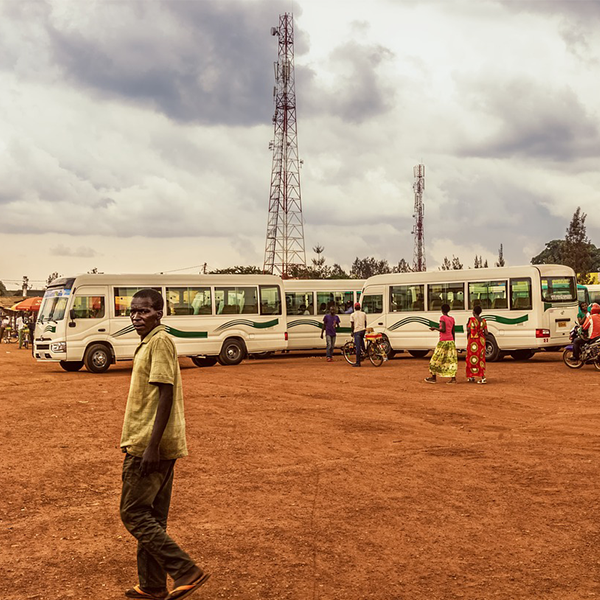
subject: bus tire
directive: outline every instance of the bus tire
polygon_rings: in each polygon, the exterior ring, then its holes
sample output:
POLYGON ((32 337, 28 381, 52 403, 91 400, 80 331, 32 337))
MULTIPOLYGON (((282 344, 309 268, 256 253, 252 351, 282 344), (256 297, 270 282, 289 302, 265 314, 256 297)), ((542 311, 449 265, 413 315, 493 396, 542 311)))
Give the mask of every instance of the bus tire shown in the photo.
POLYGON ((486 337, 485 354, 486 362, 494 362, 498 360, 500 354, 500 350, 495 339, 491 334, 486 337))
POLYGON ((93 373, 102 373, 107 371, 110 366, 112 358, 110 348, 103 344, 92 344, 86 351, 84 357, 84 363, 87 370, 93 373))
POLYGON ((511 351, 510 353, 512 357, 515 361, 525 361, 530 359, 535 354, 533 350, 529 349, 523 349, 519 350, 511 351))
POLYGON ((382 340, 388 360, 392 359, 395 356, 396 352, 392 347, 388 337, 384 334, 383 333, 382 340))
POLYGON ((246 350, 244 342, 238 338, 230 338, 225 341, 218 357, 218 361, 220 364, 225 366, 236 365, 242 362, 246 355, 246 350))
POLYGON ((68 372, 75 372, 80 370, 84 365, 84 361, 60 361, 60 367, 64 370, 68 372))
POLYGON ((428 355, 429 351, 430 350, 408 350, 409 354, 415 358, 420 358, 420 359, 424 358, 428 355))
POLYGON ((201 357, 195 356, 190 358, 196 367, 210 367, 214 366, 217 362, 217 356, 211 356, 201 357))

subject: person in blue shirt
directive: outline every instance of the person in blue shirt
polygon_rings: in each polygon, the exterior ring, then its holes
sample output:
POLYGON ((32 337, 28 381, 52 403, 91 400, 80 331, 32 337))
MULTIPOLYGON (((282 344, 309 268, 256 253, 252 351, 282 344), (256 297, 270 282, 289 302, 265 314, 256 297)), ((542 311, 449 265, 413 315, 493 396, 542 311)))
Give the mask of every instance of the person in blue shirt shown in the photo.
POLYGON ((326 350, 327 362, 332 362, 335 345, 337 330, 340 325, 340 321, 339 317, 336 313, 336 309, 335 305, 331 305, 328 312, 323 319, 323 324, 321 332, 321 339, 323 339, 323 335, 326 334, 326 350))

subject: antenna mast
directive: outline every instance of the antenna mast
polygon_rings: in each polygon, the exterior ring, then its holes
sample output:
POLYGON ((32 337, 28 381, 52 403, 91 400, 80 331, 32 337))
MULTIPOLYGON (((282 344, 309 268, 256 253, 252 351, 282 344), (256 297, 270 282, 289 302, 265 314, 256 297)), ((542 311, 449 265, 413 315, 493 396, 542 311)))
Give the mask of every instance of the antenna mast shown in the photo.
POLYGON ((414 243, 413 266, 413 270, 418 272, 422 271, 426 271, 426 264, 424 242, 424 215, 423 192, 425 188, 425 167, 422 163, 415 166, 413 170, 415 179, 413 189, 415 194, 414 213, 415 222, 412 233, 415 239, 414 243))
POLYGON ((271 34, 278 37, 278 61, 274 64, 276 85, 274 89, 275 112, 273 117, 274 131, 274 138, 268 146, 273 152, 269 205, 269 209, 263 270, 268 273, 277 274, 286 277, 292 266, 306 266, 299 169, 301 162, 298 158, 294 61, 293 15, 286 13, 279 16, 279 26, 271 28, 271 34))

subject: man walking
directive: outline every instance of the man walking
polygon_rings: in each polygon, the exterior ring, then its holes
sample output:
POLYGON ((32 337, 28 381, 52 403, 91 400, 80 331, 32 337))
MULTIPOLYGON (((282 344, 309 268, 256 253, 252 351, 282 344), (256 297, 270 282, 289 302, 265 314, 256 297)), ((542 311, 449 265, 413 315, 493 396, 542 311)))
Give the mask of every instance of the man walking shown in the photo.
POLYGON ((356 362, 352 367, 360 367, 362 353, 364 352, 364 339, 366 331, 367 321, 367 316, 361 309, 361 305, 357 302, 354 306, 354 311, 351 316, 351 329, 354 340, 356 352, 356 362))
POLYGON ((128 598, 164 599, 172 600, 185 598, 197 591, 209 578, 166 532, 173 480, 175 460, 187 455, 183 398, 181 378, 175 345, 160 322, 163 315, 164 302, 160 293, 151 289, 137 291, 132 299, 130 315, 133 326, 140 337, 141 342, 135 352, 129 393, 120 445, 125 455, 123 467, 123 483, 120 507, 121 518, 126 528, 138 540, 137 559, 139 583, 124 593, 128 598), (175 586, 169 595, 167 588, 167 574, 172 577, 175 586))
POLYGON ((27 325, 21 313, 17 318, 16 322, 18 337, 18 348, 20 349, 24 346, 25 336, 27 335, 26 331, 27 325))
POLYGON ((340 320, 336 312, 336 307, 332 304, 329 309, 329 312, 323 317, 323 325, 320 338, 323 339, 323 335, 326 334, 326 350, 327 362, 332 362, 333 358, 333 353, 335 346, 337 329, 340 327, 340 320))

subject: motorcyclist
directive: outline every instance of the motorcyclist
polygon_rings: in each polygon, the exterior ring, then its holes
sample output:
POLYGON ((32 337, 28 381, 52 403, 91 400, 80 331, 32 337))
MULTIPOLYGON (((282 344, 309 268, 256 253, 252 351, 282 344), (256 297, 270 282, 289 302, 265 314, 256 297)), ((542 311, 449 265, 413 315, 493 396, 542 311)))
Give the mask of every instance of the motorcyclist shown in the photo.
POLYGON ((577 337, 573 343, 573 356, 574 360, 578 361, 582 347, 589 343, 591 343, 600 339, 600 305, 594 303, 591 307, 590 314, 584 317, 581 327, 583 332, 587 334, 587 339, 583 337, 577 337))

